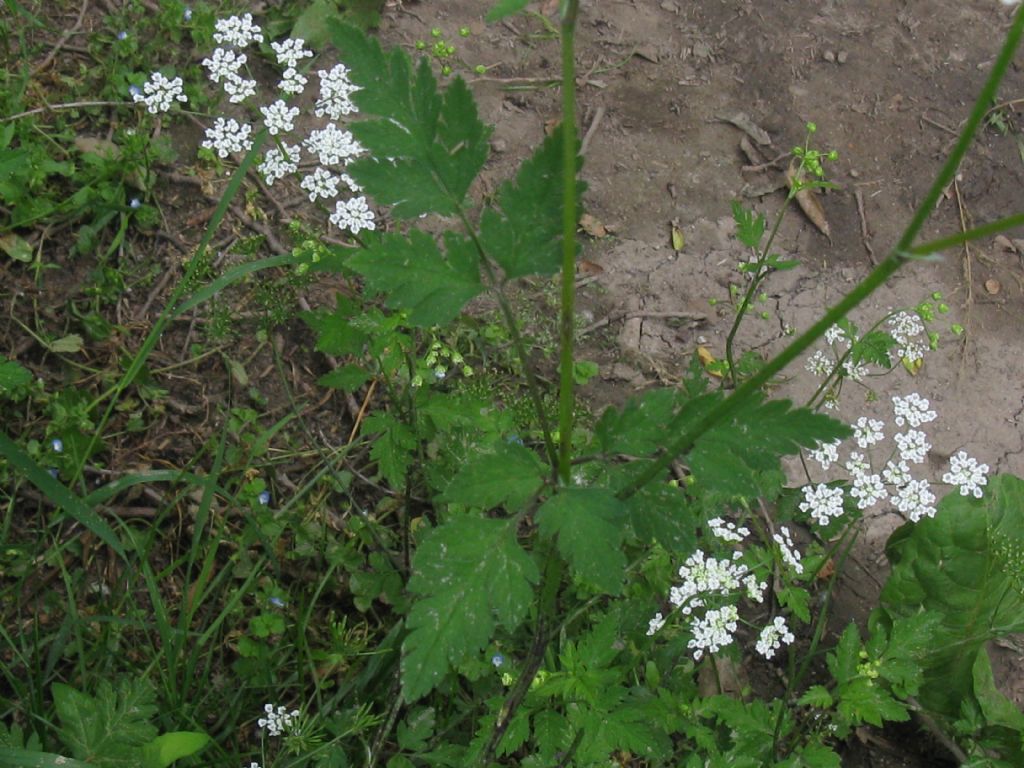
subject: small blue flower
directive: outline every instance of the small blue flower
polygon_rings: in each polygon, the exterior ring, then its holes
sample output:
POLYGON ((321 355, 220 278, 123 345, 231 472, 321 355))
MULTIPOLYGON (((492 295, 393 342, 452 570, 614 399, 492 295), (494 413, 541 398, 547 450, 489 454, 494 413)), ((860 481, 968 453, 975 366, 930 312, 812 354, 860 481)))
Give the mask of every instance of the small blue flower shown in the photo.
POLYGON ((129 204, 132 209, 135 210, 139 209, 141 206, 141 201, 137 198, 132 198, 129 204))
POLYGON ((58 453, 62 453, 64 448, 62 440, 58 438, 54 438, 51 442, 51 448, 53 452, 58 453))
POLYGON ((281 598, 276 596, 273 596, 268 599, 268 601, 271 605, 278 608, 283 608, 287 605, 286 601, 281 598))
POLYGON ((522 446, 524 443, 523 439, 519 436, 515 434, 511 434, 506 437, 505 440, 507 444, 518 445, 522 446))
POLYGON ((499 653, 497 653, 492 656, 491 663, 495 668, 499 668, 503 666, 505 662, 505 659, 503 655, 499 653))
POLYGON ((129 86, 129 93, 133 98, 137 96, 142 96, 142 89, 138 86, 134 84, 129 86))
POLYGON ((264 490, 258 495, 258 500, 261 505, 266 506, 270 503, 271 498, 271 494, 268 490, 264 490))
POLYGON ((47 470, 49 475, 54 479, 58 478, 59 472, 58 468, 52 467, 47 470))
POLYGON ((186 23, 192 20, 192 9, 187 6, 184 10, 183 19, 186 23))
POLYGON ((128 35, 129 34, 125 31, 121 31, 117 34, 117 38, 119 41, 123 41, 127 39, 128 35))

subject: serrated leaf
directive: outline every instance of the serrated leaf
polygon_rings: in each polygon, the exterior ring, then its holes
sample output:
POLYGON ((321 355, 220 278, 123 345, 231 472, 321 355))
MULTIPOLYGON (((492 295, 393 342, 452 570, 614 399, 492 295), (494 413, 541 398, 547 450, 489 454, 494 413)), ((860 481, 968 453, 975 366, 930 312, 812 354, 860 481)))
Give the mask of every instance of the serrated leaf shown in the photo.
POLYGON ((351 257, 348 262, 349 266, 363 276, 371 289, 383 295, 388 308, 408 310, 408 323, 414 326, 428 327, 447 324, 455 318, 467 302, 484 290, 480 280, 478 259, 471 241, 452 232, 445 233, 445 250, 444 254, 430 235, 419 230, 412 230, 407 238, 395 233, 387 233, 351 257))
POLYGON ((609 454, 619 453, 635 456, 651 455, 665 446, 667 429, 679 413, 681 399, 677 391, 667 388, 649 390, 641 395, 632 398, 620 409, 613 406, 605 409, 595 428, 595 435, 602 451, 609 454))
POLYGON ((893 568, 882 592, 882 604, 893 626, 924 611, 936 612, 942 619, 933 634, 930 652, 924 660, 925 680, 917 699, 932 711, 958 717, 962 702, 973 697, 974 665, 986 642, 1010 634, 1024 632, 1024 599, 1019 576, 1024 558, 1024 480, 1010 475, 991 476, 983 500, 962 496, 952 491, 938 503, 935 517, 901 527, 891 537, 885 548, 893 568))
POLYGON ((52 690, 56 711, 61 723, 60 733, 62 741, 77 759, 93 762, 102 766, 134 766, 140 758, 142 746, 156 738, 156 728, 148 721, 157 714, 151 687, 144 678, 132 680, 123 679, 116 690, 106 680, 100 683, 95 698, 61 683, 54 683, 52 690))
POLYGON ((850 352, 851 362, 855 365, 863 362, 877 365, 884 368, 888 368, 892 365, 889 351, 897 346, 896 340, 888 333, 881 331, 870 331, 854 343, 850 352))
POLYGON ((626 560, 621 548, 625 518, 625 507, 610 491, 596 488, 570 488, 562 490, 542 504, 535 515, 542 537, 556 540, 558 550, 582 581, 608 594, 617 595, 621 590, 626 560))
POLYGON ((814 685, 809 688, 799 699, 797 703, 802 706, 807 706, 822 709, 827 709, 831 708, 833 702, 833 698, 827 689, 821 685, 814 685))
MULTIPOLYGON (((512 278, 530 275, 549 275, 558 271, 561 265, 562 203, 563 186, 562 161, 562 144, 563 130, 560 125, 521 166, 514 181, 506 181, 499 187, 495 207, 485 207, 480 220, 480 238, 486 253, 499 264, 507 277, 512 278)), ((577 196, 582 194, 584 186, 581 182, 577 184, 577 196)), ((577 174, 582 161, 577 157, 577 174)))
POLYGON ((744 405, 729 422, 718 425, 698 439, 687 460, 701 487, 725 495, 757 496, 761 492, 757 473, 779 469, 781 456, 797 454, 801 448, 814 448, 817 442, 825 443, 851 435, 849 427, 829 417, 804 408, 793 408, 789 400, 772 400, 761 403, 755 398, 744 405))
POLYGON ((489 509, 505 505, 516 510, 539 490, 544 481, 544 467, 534 452, 521 445, 502 443, 495 446, 492 452, 479 454, 470 460, 460 469, 442 495, 441 501, 483 509, 489 509))
POLYGON ((387 412, 381 412, 370 415, 364 420, 362 430, 364 434, 377 434, 371 449, 370 456, 377 464, 378 474, 387 480, 390 486, 395 489, 404 489, 406 473, 414 458, 414 454, 417 444, 415 433, 406 425, 387 412))
POLYGON ((457 76, 441 95, 427 59, 422 58, 414 73, 409 55, 397 47, 385 55, 378 42, 350 26, 329 18, 331 38, 350 70, 350 80, 360 88, 352 97, 363 115, 382 118, 359 120, 350 129, 369 153, 351 164, 347 171, 377 202, 392 206, 391 215, 404 220, 431 212, 448 215, 457 213, 469 188, 488 157, 490 129, 480 121, 472 95, 464 81, 457 76))
POLYGON ((643 542, 656 542, 670 552, 690 554, 696 546, 696 514, 681 490, 664 485, 652 483, 639 490, 627 502, 629 524, 637 538, 643 542))
POLYGON ((370 373, 360 366, 354 365, 343 365, 318 378, 317 382, 319 385, 351 392, 355 391, 370 378, 370 373))
POLYGON ((336 307, 332 310, 323 309, 302 313, 302 319, 317 333, 316 350, 331 355, 361 355, 368 338, 366 334, 354 327, 351 321, 360 311, 359 304, 339 294, 336 297, 336 307))
POLYGON ((777 595, 780 605, 787 607, 804 623, 810 623, 810 613, 809 604, 810 596, 807 590, 799 587, 791 586, 777 591, 777 595))
POLYGON ((431 691, 450 669, 482 651, 490 641, 497 623, 511 631, 516 629, 527 613, 533 599, 533 586, 539 579, 535 563, 516 541, 514 522, 465 516, 451 520, 430 533, 416 551, 409 590, 422 597, 413 605, 406 622, 409 632, 403 644, 401 667, 403 696, 407 702, 413 702, 431 691))
POLYGON ((750 248, 757 248, 765 231, 766 225, 766 218, 760 214, 756 214, 751 210, 746 210, 737 200, 731 203, 733 217, 737 228, 737 237, 741 243, 750 248))
POLYGON ((519 12, 527 6, 530 0, 499 0, 488 12, 485 17, 486 23, 492 23, 519 12))
POLYGON ((210 738, 206 733, 187 731, 181 731, 162 734, 149 743, 143 746, 142 753, 143 768, 167 768, 177 760, 198 753, 209 743, 210 738))

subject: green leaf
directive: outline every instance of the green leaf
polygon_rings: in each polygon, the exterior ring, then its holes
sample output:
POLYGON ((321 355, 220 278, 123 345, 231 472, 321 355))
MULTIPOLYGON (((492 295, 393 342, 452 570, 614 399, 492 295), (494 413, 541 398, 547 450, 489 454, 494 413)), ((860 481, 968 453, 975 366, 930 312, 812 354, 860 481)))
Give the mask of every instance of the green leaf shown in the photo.
POLYGON ((16 362, 0 355, 0 394, 13 393, 28 385, 32 379, 32 374, 26 369, 16 362))
POLYGON ((505 505, 516 510, 539 490, 544 480, 544 467, 534 452, 521 445, 505 443, 499 443, 492 452, 479 454, 465 464, 455 476, 441 497, 441 501, 483 509, 489 509, 505 505))
POLYGON ((740 408, 729 423, 720 424, 699 438, 687 459, 694 476, 702 488, 726 495, 756 496, 760 494, 759 473, 780 468, 780 457, 798 453, 801 448, 813 448, 818 441, 825 443, 851 435, 849 427, 829 417, 804 408, 793 408, 789 400, 773 400, 761 402, 754 398, 740 408))
POLYGON ((344 365, 318 378, 317 383, 322 386, 338 389, 349 392, 354 392, 370 378, 371 374, 362 367, 355 365, 344 365))
POLYGON ((209 743, 210 738, 206 733, 187 731, 181 731, 162 734, 149 743, 143 746, 142 757, 144 768, 167 768, 177 760, 197 753, 209 743))
POLYGON ((516 541, 514 522, 465 516, 451 520, 431 532, 416 551, 409 590, 422 597, 413 605, 406 622, 409 632, 403 644, 401 667, 403 696, 406 702, 413 702, 431 691, 451 668, 464 662, 487 647, 497 623, 512 631, 519 626, 533 601, 533 586, 539 579, 536 565, 516 541))
POLYGON ((764 216, 743 208, 739 202, 733 201, 731 205, 733 216, 737 229, 737 238, 746 246, 753 249, 758 248, 766 227, 766 220, 764 216))
POLYGON ((458 213, 469 188, 487 159, 490 129, 479 120, 475 103, 466 83, 457 76, 441 95, 427 59, 423 57, 414 74, 409 56, 397 47, 385 56, 378 42, 350 26, 329 18, 330 37, 351 70, 349 79, 361 89, 352 95, 362 114, 382 118, 361 120, 351 126, 353 134, 369 152, 349 166, 349 174, 379 203, 392 206, 391 215, 402 220, 430 212, 449 215, 458 213))
POLYGON ((777 595, 780 605, 787 607, 804 623, 810 623, 810 615, 809 604, 810 596, 807 590, 799 587, 791 586, 777 591, 777 595))
POLYGON ((833 703, 833 698, 827 689, 821 685, 814 685, 809 688, 799 699, 797 703, 801 706, 807 706, 822 709, 830 709, 833 703))
POLYGON ((869 363, 888 369, 892 364, 889 351, 897 346, 897 342, 890 334, 880 331, 870 331, 854 343, 851 349, 850 356, 852 364, 869 363))
POLYGON ((607 594, 616 595, 621 591, 626 560, 621 548, 625 518, 625 507, 610 491, 597 488, 568 488, 562 490, 545 502, 537 511, 536 518, 542 537, 556 540, 558 550, 569 563, 580 580, 607 594))
POLYGON ((0 236, 0 249, 11 258, 22 263, 28 263, 32 261, 33 257, 33 251, 28 242, 18 235, 14 233, 7 233, 0 236))
POLYGON ((384 296, 388 308, 409 310, 408 321, 411 325, 425 327, 447 324, 455 318, 467 302, 484 290, 480 280, 478 257, 470 240, 452 232, 444 233, 445 253, 441 252, 433 238, 423 231, 413 230, 407 238, 395 233, 387 233, 351 257, 348 262, 349 266, 364 277, 369 287, 384 296))
POLYGON ((1009 474, 991 477, 982 500, 952 492, 939 502, 935 517, 901 527, 891 537, 885 548, 893 567, 880 599, 893 627, 923 611, 933 611, 942 617, 932 636, 928 655, 924 660, 925 682, 917 699, 930 710, 957 718, 963 701, 973 698, 974 666, 987 641, 1024 631, 1024 598, 1020 574, 1024 565, 1024 481, 1009 474))
MULTIPOLYGON (((549 275, 558 271, 561 265, 562 201, 563 188, 562 173, 562 144, 563 130, 560 125, 521 166, 514 181, 506 181, 499 188, 496 198, 496 206, 483 209, 480 221, 480 239, 486 253, 498 263, 509 279, 529 275, 549 275)), ((577 194, 581 195, 585 185, 578 183, 577 194)), ((577 172, 582 161, 577 157, 577 172)))
POLYGON ((519 12, 529 4, 530 0, 499 0, 485 16, 486 23, 492 23, 519 12))
POLYGON ((693 507, 680 489, 656 483, 643 487, 627 501, 628 521, 636 537, 643 542, 656 542, 670 552, 688 555, 696 546, 696 517, 693 507))
POLYGON ((122 679, 116 691, 107 680, 100 683, 95 698, 60 683, 54 683, 52 690, 56 711, 61 724, 60 733, 62 742, 69 747, 76 758, 105 766, 134 766, 140 758, 142 746, 152 741, 157 735, 156 728, 148 721, 157 714, 151 687, 143 677, 134 680, 122 679))
POLYGON ((60 354, 71 354, 79 352, 83 349, 83 338, 78 334, 69 334, 65 336, 47 343, 48 349, 52 352, 60 354))
POLYGON ((368 340, 368 335, 354 326, 351 320, 361 312, 360 304, 339 294, 336 297, 336 308, 332 311, 322 309, 303 313, 302 318, 317 335, 316 350, 331 355, 361 355, 368 340))
POLYGON ((406 473, 414 458, 414 453, 417 446, 416 436, 412 429, 389 413, 383 411, 369 415, 363 422, 363 432, 367 434, 377 434, 369 455, 377 464, 379 475, 387 480, 390 486, 395 489, 404 489, 406 473))

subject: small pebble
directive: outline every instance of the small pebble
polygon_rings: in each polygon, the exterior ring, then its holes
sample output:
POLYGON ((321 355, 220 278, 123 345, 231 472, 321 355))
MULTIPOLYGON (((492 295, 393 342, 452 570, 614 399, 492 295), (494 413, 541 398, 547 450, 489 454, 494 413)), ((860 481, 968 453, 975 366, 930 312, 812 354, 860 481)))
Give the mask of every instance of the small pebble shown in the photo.
POLYGON ((848 59, 848 52, 844 51, 840 51, 838 54, 836 59, 839 64, 845 64, 848 59))
POLYGON ((829 50, 825 50, 823 54, 823 59, 827 62, 831 63, 835 61, 836 57, 833 51, 829 50))

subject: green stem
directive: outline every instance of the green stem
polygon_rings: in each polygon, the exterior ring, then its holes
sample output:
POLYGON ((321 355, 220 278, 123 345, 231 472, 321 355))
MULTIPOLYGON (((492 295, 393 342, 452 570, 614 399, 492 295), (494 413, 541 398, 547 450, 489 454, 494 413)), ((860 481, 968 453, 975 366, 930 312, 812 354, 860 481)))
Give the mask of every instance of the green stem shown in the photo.
POLYGON ((574 339, 576 200, 576 170, 577 156, 576 141, 574 49, 575 23, 578 11, 578 0, 563 0, 561 11, 562 16, 561 35, 562 67, 562 148, 563 206, 560 343, 559 435, 558 474, 562 484, 568 484, 570 477, 574 407, 574 339))
POLYGON ((1016 15, 988 79, 979 95, 957 143, 897 244, 883 261, 857 286, 819 320, 730 395, 713 408, 688 431, 673 442, 662 455, 617 494, 620 499, 629 498, 649 482, 663 473, 675 459, 691 450, 697 440, 714 426, 732 416, 747 400, 756 395, 767 382, 807 349, 833 324, 845 316, 884 283, 905 263, 921 256, 912 249, 912 244, 930 215, 943 191, 952 180, 1014 54, 1024 28, 1024 9, 1016 15))

